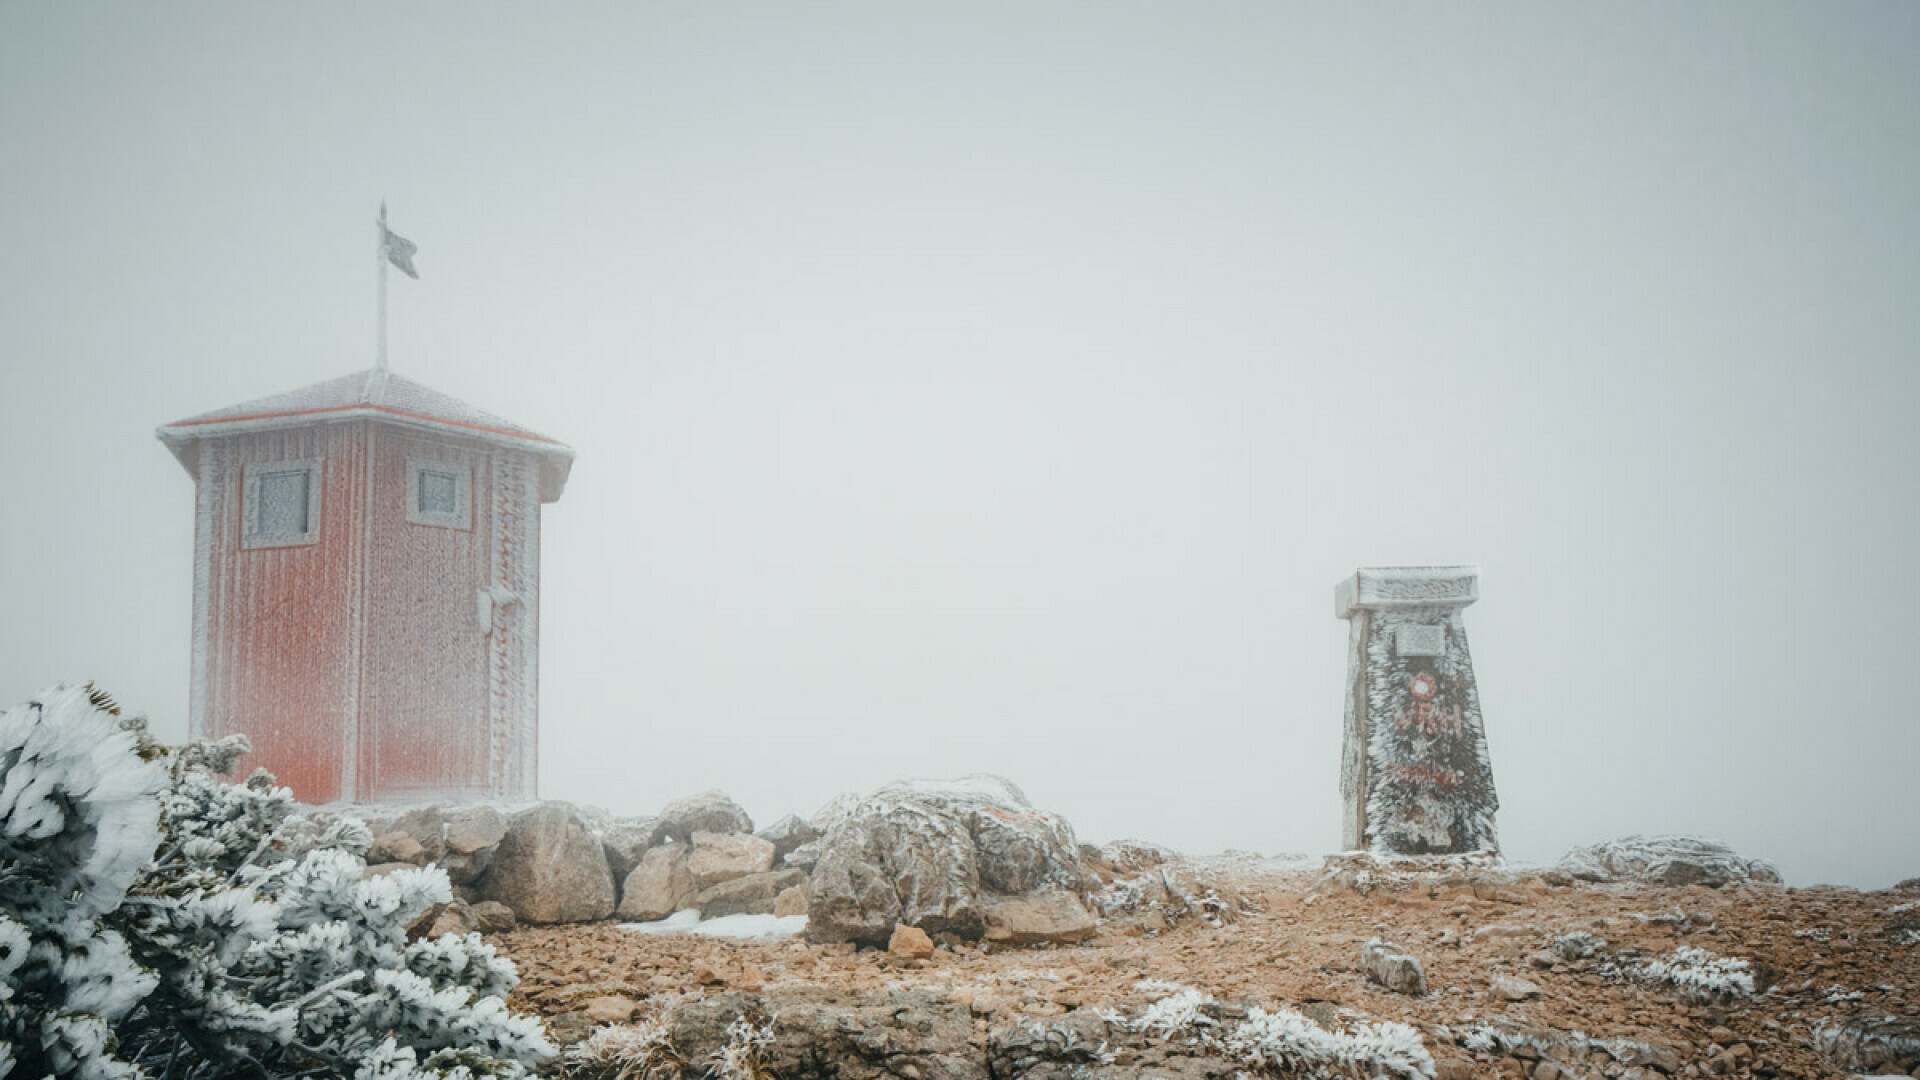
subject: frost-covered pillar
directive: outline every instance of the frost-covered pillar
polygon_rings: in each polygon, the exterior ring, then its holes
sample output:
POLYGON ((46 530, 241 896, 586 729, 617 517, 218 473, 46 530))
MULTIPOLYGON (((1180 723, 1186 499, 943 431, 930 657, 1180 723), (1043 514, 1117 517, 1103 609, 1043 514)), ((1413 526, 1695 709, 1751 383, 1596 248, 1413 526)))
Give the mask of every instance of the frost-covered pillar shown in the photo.
POLYGON ((1498 806, 1462 611, 1477 599, 1477 567, 1394 567, 1361 569, 1336 587, 1336 615, 1351 624, 1342 775, 1344 848, 1388 854, 1431 854, 1498 850, 1494 816, 1498 806))

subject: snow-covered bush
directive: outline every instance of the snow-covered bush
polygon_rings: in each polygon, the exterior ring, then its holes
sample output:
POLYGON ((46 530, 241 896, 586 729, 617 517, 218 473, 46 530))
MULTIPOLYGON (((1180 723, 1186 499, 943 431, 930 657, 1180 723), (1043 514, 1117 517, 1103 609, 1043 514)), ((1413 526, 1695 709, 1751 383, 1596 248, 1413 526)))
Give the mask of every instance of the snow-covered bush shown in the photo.
POLYGON ((661 1019, 653 1018, 638 1023, 608 1025, 596 1028, 589 1037, 569 1049, 566 1062, 568 1075, 583 1078, 605 1077, 611 1080, 679 1080, 688 1067, 687 1059, 673 1046, 667 1025, 661 1019))
POLYGON ((1384 1076, 1404 1080, 1431 1080, 1437 1069, 1417 1030, 1405 1024, 1390 1022, 1360 1024, 1350 1031, 1330 1031, 1297 1011, 1282 1008, 1271 1013, 1254 1007, 1245 1022, 1237 1026, 1223 1041, 1228 1050, 1254 1072, 1277 1076, 1368 1080, 1384 1076))
POLYGON ((1637 981, 1676 990, 1686 999, 1700 1004, 1727 1004, 1752 997, 1756 989, 1750 966, 1746 960, 1721 956, 1693 946, 1682 946, 1664 959, 1640 961, 1622 969, 1624 974, 1637 981))
POLYGON ((1573 962, 1590 958, 1600 953, 1607 947, 1607 941, 1584 931, 1573 931, 1554 937, 1552 944, 1553 951, 1564 961, 1573 962))
POLYGON ((175 1078, 257 1075, 397 1080, 519 1076, 554 1053, 536 1020, 510 1015, 503 1001, 518 977, 476 934, 408 942, 406 929, 426 908, 451 898, 449 883, 440 869, 408 870, 364 880, 365 827, 287 828, 293 797, 262 772, 237 785, 219 779, 248 748, 240 737, 170 750, 147 739, 140 721, 116 721, 111 701, 90 689, 56 688, 0 717, 0 906, 14 915, 0 918, 0 1075, 136 1079, 146 1067, 175 1078))
POLYGON ((154 991, 156 976, 133 961, 126 939, 107 922, 152 857, 160 839, 158 794, 166 780, 165 770, 140 758, 136 734, 122 730, 111 714, 111 700, 86 688, 57 687, 0 715, 0 912, 0 996, 0 1076, 102 1078, 138 1077, 140 1072, 120 1057, 115 1029, 154 991))
POLYGON ((1196 989, 1150 980, 1136 984, 1136 988, 1164 995, 1128 1026, 1160 1039, 1183 1036, 1190 1043, 1213 1049, 1236 1061, 1252 1075, 1327 1080, 1432 1080, 1437 1068, 1417 1029, 1394 1022, 1357 1024, 1349 1030, 1332 1030, 1291 1009, 1249 1009, 1246 1020, 1229 1025, 1221 1022, 1219 1003, 1196 989))

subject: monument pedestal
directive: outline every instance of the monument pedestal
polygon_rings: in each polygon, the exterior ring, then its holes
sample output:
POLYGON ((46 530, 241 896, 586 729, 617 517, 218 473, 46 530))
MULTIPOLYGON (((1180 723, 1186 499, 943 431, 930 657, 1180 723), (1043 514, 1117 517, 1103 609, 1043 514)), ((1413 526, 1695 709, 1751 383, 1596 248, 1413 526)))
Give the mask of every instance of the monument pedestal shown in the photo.
POLYGON ((1351 624, 1342 775, 1343 847, 1388 855, 1453 854, 1498 850, 1494 816, 1498 807, 1462 610, 1477 600, 1477 569, 1472 567, 1363 568, 1336 587, 1336 615, 1351 624))

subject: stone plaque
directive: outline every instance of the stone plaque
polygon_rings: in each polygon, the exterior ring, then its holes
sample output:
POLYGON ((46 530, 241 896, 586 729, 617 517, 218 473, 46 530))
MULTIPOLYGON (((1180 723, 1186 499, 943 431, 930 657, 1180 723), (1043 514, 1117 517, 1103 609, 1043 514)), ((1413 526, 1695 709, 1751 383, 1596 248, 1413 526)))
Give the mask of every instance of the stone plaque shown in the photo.
POLYGON ((1433 657, 1443 655, 1445 650, 1445 627, 1441 625, 1407 625, 1396 628, 1395 638, 1395 654, 1402 657, 1433 657))

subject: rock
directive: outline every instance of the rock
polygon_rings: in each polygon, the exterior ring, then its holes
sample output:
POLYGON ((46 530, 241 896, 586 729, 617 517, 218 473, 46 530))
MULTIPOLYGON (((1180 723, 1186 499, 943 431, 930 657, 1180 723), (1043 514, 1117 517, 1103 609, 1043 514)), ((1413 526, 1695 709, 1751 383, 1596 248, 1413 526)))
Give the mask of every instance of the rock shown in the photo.
POLYGON ((1632 1067, 1649 1067, 1669 1075, 1681 1073, 1687 1056, 1687 1048, 1665 1040, 1653 1038, 1612 1040, 1603 1044, 1609 1055, 1622 1065, 1632 1067))
POLYGON ((774 865, 779 866, 789 853, 802 846, 820 838, 822 832, 796 815, 787 815, 772 825, 755 834, 774 845, 774 865))
POLYGON ((649 817, 638 819, 623 819, 612 822, 600 834, 601 842, 616 881, 623 882, 644 855, 653 845, 653 835, 659 819, 649 817))
POLYGON ((366 854, 368 863, 403 863, 414 864, 424 853, 423 846, 411 835, 403 831, 394 830, 378 835, 366 854))
POLYGON ((522 921, 536 923, 564 923, 593 921, 612 915, 615 905, 615 887, 604 851, 573 807, 566 803, 546 802, 514 815, 477 890, 481 899, 501 901, 522 921))
POLYGON ((1835 1068, 1851 1072, 1888 1072, 1894 1070, 1912 1072, 1920 1068, 1920 1019, 1876 1014, 1858 1014, 1839 1023, 1820 1026, 1814 1033, 1814 1047, 1835 1068))
POLYGON ((724 793, 716 790, 702 793, 670 803, 663 809, 651 834, 649 847, 671 840, 689 843, 696 832, 707 832, 725 835, 750 834, 754 828, 748 814, 724 793))
POLYGON ((624 881, 617 910, 620 917, 637 921, 656 921, 692 905, 696 894, 693 878, 688 866, 690 847, 678 843, 650 848, 624 881))
POLYGON ((510 907, 496 901, 482 901, 469 906, 478 931, 488 933, 515 929, 519 921, 510 907))
POLYGON ((779 862, 782 866, 801 870, 810 874, 820 861, 821 841, 817 839, 801 845, 786 854, 779 862))
MULTIPOLYGON (((884 945, 897 922, 917 926, 930 934, 951 933, 963 939, 979 938, 988 929, 983 903, 997 893, 1048 888, 1077 897, 1088 886, 1071 829, 1064 820, 1033 809, 1014 785, 996 777, 975 776, 953 781, 916 781, 890 785, 837 814, 821 839, 810 882, 809 938, 818 943, 853 942, 884 945)), ((1070 911, 1052 900, 1038 910, 1074 924, 1066 933, 1079 934, 1078 923, 1092 920, 1076 899, 1070 911)), ((787 859, 790 866, 802 852, 798 848, 787 859)))
POLYGON ((1021 897, 986 897, 981 900, 987 923, 985 936, 988 940, 1019 946, 1064 943, 1085 940, 1095 935, 1097 927, 1094 917, 1077 897, 1063 891, 1051 889, 1021 897))
POLYGON ((462 935, 478 930, 479 926, 472 910, 465 902, 457 899, 447 903, 434 905, 421 914, 408 928, 408 940, 433 940, 447 934, 462 935))
POLYGON ((458 809, 445 816, 444 846, 447 854, 470 856, 498 845, 505 837, 507 830, 507 820, 498 810, 488 805, 477 805, 458 809))
POLYGON ((1541 988, 1536 984, 1528 980, 1512 976, 1495 975, 1491 983, 1491 991, 1495 996, 1510 1002, 1526 1001, 1540 996, 1541 988))
POLYGON ((809 893, 807 883, 804 881, 781 892, 775 899, 772 914, 778 918, 807 915, 809 893))
POLYGON ((419 862, 439 862, 446 854, 445 836, 446 830, 446 815, 441 807, 433 806, 408 811, 393 821, 386 831, 405 832, 421 845, 422 852, 419 862))
POLYGON ((742 834, 722 834, 703 831, 695 831, 688 866, 696 890, 704 890, 718 884, 746 876, 765 873, 771 869, 773 862, 774 844, 755 836, 742 834))
POLYGON ((638 1008, 638 1004, 633 999, 618 995, 607 995, 589 999, 585 1004, 583 1010, 588 1020, 596 1025, 625 1023, 631 1019, 638 1008))
POLYGON ((753 874, 729 880, 700 891, 691 903, 705 919, 740 914, 774 914, 776 898, 784 891, 804 886, 806 875, 798 870, 789 869, 753 874))
POLYGON ((1427 991, 1427 984, 1423 968, 1418 959, 1399 947, 1375 938, 1365 943, 1362 948, 1362 965, 1369 979, 1393 992, 1415 996, 1424 995, 1427 991))
POLYGON ((458 854, 449 852, 441 857, 437 864, 447 873, 451 883, 457 886, 470 886, 479 881, 490 867, 495 848, 484 848, 470 854, 458 854))
POLYGON ((1670 886, 1703 885, 1716 888, 1741 882, 1780 883, 1780 875, 1770 863, 1740 856, 1722 842, 1687 836, 1649 836, 1637 834, 1570 851, 1561 861, 1560 867, 1579 879, 1598 882, 1633 881, 1670 886))
POLYGON ((444 817, 443 838, 444 854, 438 861, 455 885, 466 885, 478 881, 490 867, 494 852, 506 833, 508 821, 499 811, 489 805, 474 805, 447 812, 444 817))
POLYGON ((361 873, 363 880, 381 876, 402 870, 419 869, 411 863, 405 862, 384 862, 374 863, 370 862, 361 873))
POLYGON ((915 960, 924 960, 932 957, 936 947, 930 937, 922 930, 916 927, 900 924, 895 927, 888 944, 888 953, 896 958, 915 960))

